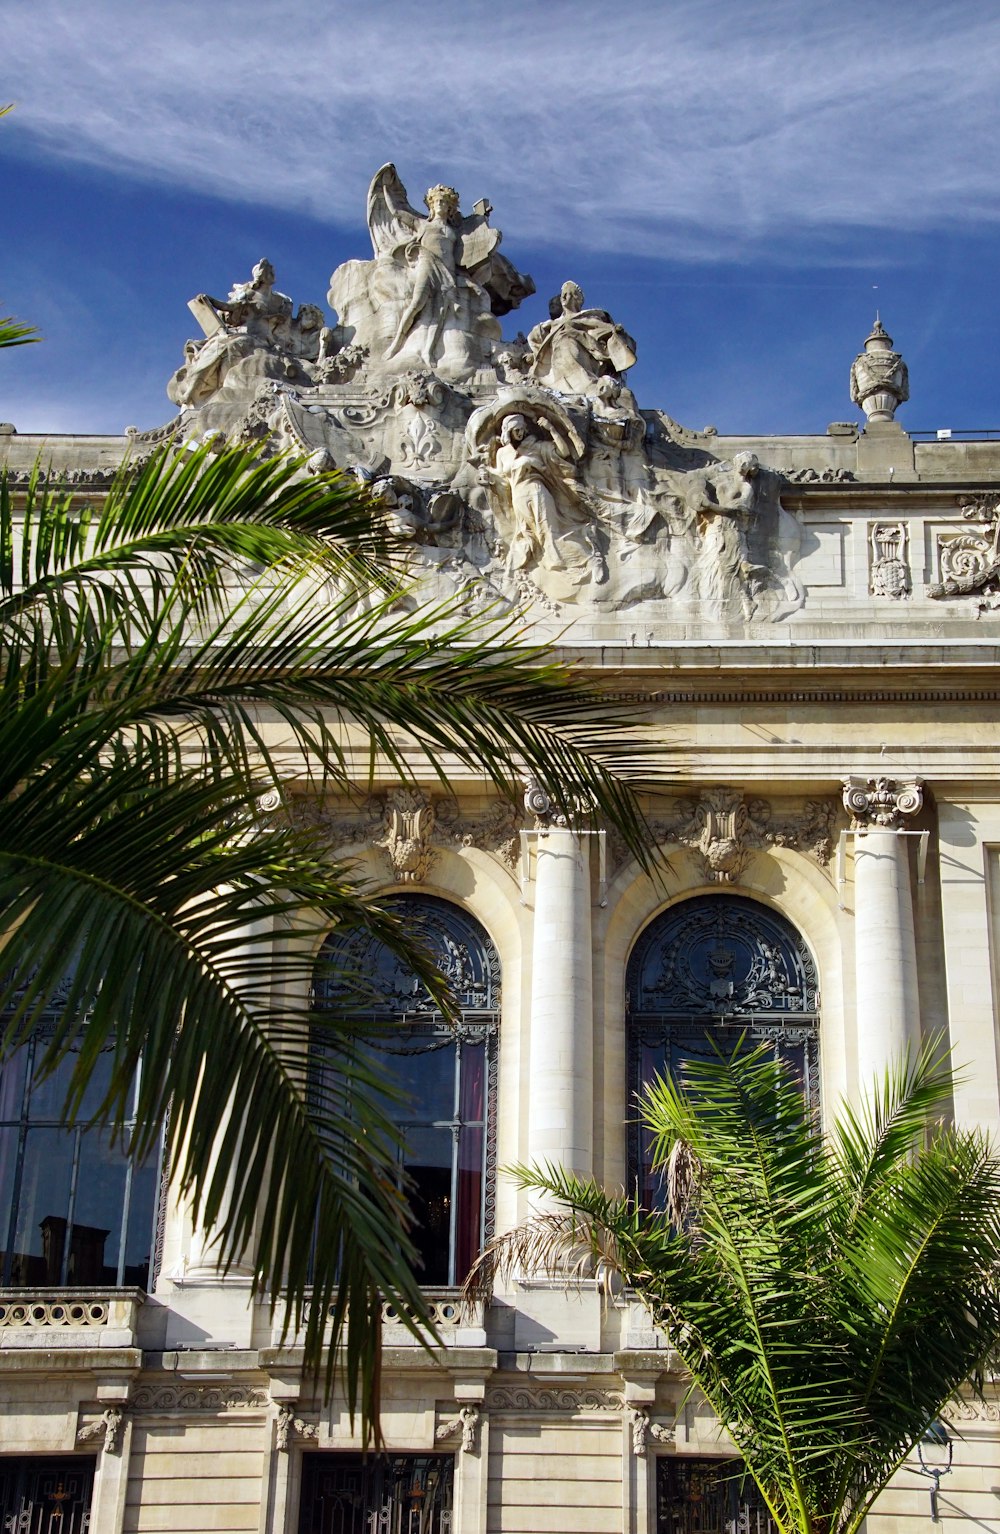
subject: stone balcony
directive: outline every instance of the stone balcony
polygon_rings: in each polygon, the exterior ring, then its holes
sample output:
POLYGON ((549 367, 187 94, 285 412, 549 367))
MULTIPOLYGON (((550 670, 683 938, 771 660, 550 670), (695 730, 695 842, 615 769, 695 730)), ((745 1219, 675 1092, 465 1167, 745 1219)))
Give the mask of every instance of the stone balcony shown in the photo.
POLYGON ((138 1310, 147 1298, 142 1290, 135 1288, 0 1288, 0 1349, 37 1349, 78 1348, 118 1349, 137 1347, 138 1310))

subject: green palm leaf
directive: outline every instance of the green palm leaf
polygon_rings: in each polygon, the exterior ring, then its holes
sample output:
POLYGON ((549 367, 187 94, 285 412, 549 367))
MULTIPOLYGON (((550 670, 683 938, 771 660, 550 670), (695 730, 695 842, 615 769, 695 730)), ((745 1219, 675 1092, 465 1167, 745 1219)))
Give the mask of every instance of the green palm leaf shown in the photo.
POLYGON ((310 1000, 314 954, 329 928, 359 925, 390 945, 450 1015, 451 997, 419 944, 308 834, 256 824, 260 792, 291 771, 348 792, 372 778, 463 770, 513 795, 520 771, 533 772, 567 810, 582 792, 645 859, 647 842, 627 779, 649 770, 639 729, 622 738, 616 710, 508 627, 471 621, 449 606, 412 614, 399 605, 399 579, 371 504, 336 478, 304 479, 298 464, 206 449, 186 456, 163 454, 118 478, 104 507, 91 510, 38 472, 24 490, 0 483, 0 930, 4 930, 3 1049, 17 1049, 69 980, 60 1022, 41 1053, 44 1073, 73 1051, 68 1115, 78 1111, 101 1049, 112 1047, 113 1071, 100 1116, 122 1130, 141 1058, 134 1154, 148 1151, 167 1115, 174 1171, 229 1261, 252 1249, 260 1294, 287 1297, 292 1325, 304 1325, 307 1359, 332 1366, 341 1341, 348 1394, 371 1430, 376 1416, 379 1296, 392 1300, 420 1333, 427 1314, 410 1263, 409 1212, 396 1184, 397 1134, 356 1015, 318 1013, 310 1000), (339 1067, 316 1082, 309 1063, 318 1030, 339 1067))
POLYGON ((863 1110, 845 1109, 825 1141, 792 1075, 765 1050, 686 1065, 680 1082, 656 1081, 645 1093, 640 1112, 653 1137, 654 1159, 680 1186, 672 1215, 638 1208, 556 1168, 515 1169, 522 1187, 546 1192, 566 1210, 499 1239, 470 1281, 470 1293, 487 1294, 495 1280, 533 1266, 564 1274, 567 1250, 578 1273, 583 1254, 643 1298, 737 1446, 783 1534, 854 1534, 878 1494, 934 1418, 975 1373, 1000 1341, 1000 1163, 980 1135, 933 1126, 953 1080, 935 1045, 890 1074, 863 1110))

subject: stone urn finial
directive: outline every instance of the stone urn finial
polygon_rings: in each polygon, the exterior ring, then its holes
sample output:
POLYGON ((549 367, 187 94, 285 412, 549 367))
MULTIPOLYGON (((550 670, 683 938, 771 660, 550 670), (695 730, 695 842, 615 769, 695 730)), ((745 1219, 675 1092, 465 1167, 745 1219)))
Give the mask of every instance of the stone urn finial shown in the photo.
POLYGON ((876 314, 875 324, 864 342, 865 350, 856 357, 851 367, 850 392, 852 401, 861 407, 870 422, 891 421, 898 406, 909 398, 908 370, 900 354, 892 350, 893 342, 876 314))

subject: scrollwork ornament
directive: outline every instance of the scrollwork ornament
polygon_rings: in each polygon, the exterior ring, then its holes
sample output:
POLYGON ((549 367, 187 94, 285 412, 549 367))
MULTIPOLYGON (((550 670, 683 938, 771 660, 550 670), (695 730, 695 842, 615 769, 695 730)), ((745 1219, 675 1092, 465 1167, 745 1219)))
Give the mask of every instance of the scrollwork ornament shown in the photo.
POLYGON ((843 787, 843 804, 852 818, 852 829, 863 830, 874 828, 895 829, 903 816, 912 816, 920 811, 923 801, 923 791, 920 779, 901 784, 887 776, 863 779, 851 777, 845 781, 843 787))

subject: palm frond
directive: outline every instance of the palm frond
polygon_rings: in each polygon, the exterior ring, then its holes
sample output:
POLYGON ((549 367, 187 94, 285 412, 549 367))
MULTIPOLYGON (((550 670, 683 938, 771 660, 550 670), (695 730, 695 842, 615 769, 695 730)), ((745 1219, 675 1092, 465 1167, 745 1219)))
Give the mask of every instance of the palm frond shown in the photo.
POLYGON ((503 1237, 474 1276, 475 1293, 537 1261, 549 1272, 558 1268, 560 1242, 591 1259, 612 1262, 617 1275, 645 1301, 736 1444, 782 1534, 855 1534, 876 1496, 943 1406, 975 1372, 1000 1339, 1000 1164, 983 1137, 934 1124, 953 1082, 935 1042, 916 1060, 899 1064, 864 1110, 844 1110, 827 1146, 793 1076, 765 1050, 738 1049, 731 1058, 688 1063, 679 1081, 656 1081, 640 1106, 660 1166, 679 1155, 689 1157, 698 1174, 680 1205, 681 1223, 548 1169, 515 1169, 522 1187, 542 1191, 563 1205, 545 1220, 503 1237))
POLYGON ((35 327, 19 322, 11 316, 0 317, 0 349, 38 342, 41 338, 35 327))

